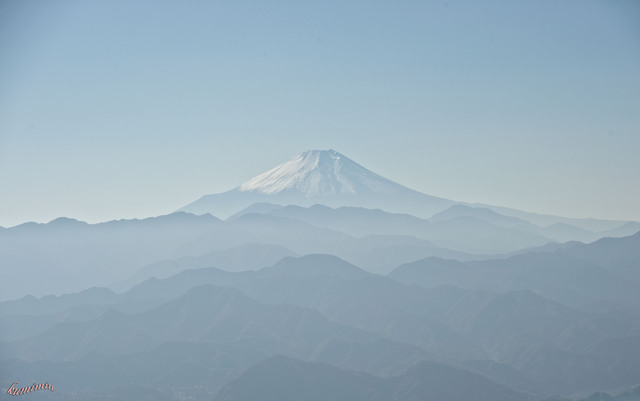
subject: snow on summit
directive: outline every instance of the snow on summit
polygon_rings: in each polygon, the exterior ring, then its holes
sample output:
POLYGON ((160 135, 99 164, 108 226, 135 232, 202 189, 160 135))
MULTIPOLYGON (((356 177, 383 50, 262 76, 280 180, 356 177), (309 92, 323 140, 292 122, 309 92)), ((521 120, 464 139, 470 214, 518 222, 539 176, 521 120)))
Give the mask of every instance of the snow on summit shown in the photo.
POLYGON ((309 150, 296 155, 284 163, 251 179, 239 186, 223 193, 206 195, 179 210, 196 214, 210 213, 221 218, 226 218, 255 203, 269 203, 281 205, 297 205, 305 207, 317 204, 333 207, 350 206, 382 209, 393 212, 408 213, 426 217, 445 209, 454 202, 415 191, 376 174, 334 150, 309 150))
POLYGON ((285 191, 294 191, 302 193, 307 197, 326 196, 341 194, 355 194, 363 191, 386 192, 396 184, 364 168, 338 152, 331 150, 311 150, 298 154, 286 162, 242 184, 237 190, 244 192, 249 192, 253 191, 264 194, 274 194, 285 191))

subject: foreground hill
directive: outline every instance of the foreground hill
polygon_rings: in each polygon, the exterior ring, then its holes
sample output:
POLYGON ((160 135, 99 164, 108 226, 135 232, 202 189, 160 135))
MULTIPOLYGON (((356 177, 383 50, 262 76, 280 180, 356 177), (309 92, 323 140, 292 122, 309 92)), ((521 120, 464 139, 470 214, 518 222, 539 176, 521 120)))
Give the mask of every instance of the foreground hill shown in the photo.
MULTIPOLYGON (((261 358, 279 354, 385 376, 397 375, 410 366, 423 360, 444 361, 474 372, 503 385, 533 394, 568 395, 578 391, 607 390, 640 384, 640 315, 635 308, 618 304, 604 304, 598 308, 575 308, 542 296, 535 290, 496 291, 448 286, 425 287, 403 284, 389 277, 368 273, 345 261, 330 255, 309 255, 299 258, 285 258, 272 266, 257 271, 229 272, 214 268, 188 270, 164 279, 150 279, 121 294, 98 289, 67 296, 0 303, 4 326, 23 326, 22 334, 31 331, 30 338, 12 336, 0 344, 1 359, 20 358, 30 367, 39 366, 39 359, 76 364, 97 352, 116 358, 117 369, 122 370, 124 355, 142 352, 144 361, 154 360, 171 343, 207 344, 236 350, 224 357, 239 363, 227 365, 223 380, 210 381, 221 361, 213 359, 197 363, 179 355, 178 346, 169 366, 138 383, 155 383, 163 375, 175 377, 200 370, 208 372, 205 378, 193 379, 211 390, 261 358), (21 315, 10 314, 20 309, 21 315)), ((558 288, 570 289, 574 282, 557 281, 558 288)), ((539 271, 554 278, 544 263, 539 271)), ((127 374, 128 381, 141 376, 134 372, 127 374)))
POLYGON ((248 401, 253 400, 276 401, 383 401, 390 400, 405 401, 420 400, 463 401, 473 400, 482 401, 512 401, 527 400, 525 396, 478 375, 437 363, 422 363, 410 369, 402 375, 385 379, 353 371, 339 369, 322 363, 311 363, 280 356, 275 356, 252 367, 224 387, 215 399, 217 401, 248 401))

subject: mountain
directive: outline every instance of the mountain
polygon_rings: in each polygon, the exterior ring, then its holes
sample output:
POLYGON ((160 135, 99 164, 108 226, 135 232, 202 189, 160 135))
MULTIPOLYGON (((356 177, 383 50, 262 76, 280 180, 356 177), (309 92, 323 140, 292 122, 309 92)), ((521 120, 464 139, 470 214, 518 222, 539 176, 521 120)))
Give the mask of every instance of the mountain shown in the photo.
MULTIPOLYGON (((602 237, 597 233, 583 229, 577 226, 558 222, 545 227, 539 226, 525 219, 511 216, 506 214, 502 214, 488 207, 476 207, 460 204, 456 204, 446 210, 431 217, 428 221, 435 222, 444 221, 462 217, 474 217, 485 221, 499 227, 510 229, 515 229, 521 232, 543 236, 549 239, 560 241, 578 240, 585 242, 590 242, 602 237)), ((613 232, 620 233, 626 232, 623 228, 613 232)), ((632 227, 632 222, 629 226, 625 226, 625 229, 632 227)))
POLYGON ((209 267, 217 267, 227 271, 240 271, 253 270, 272 265, 283 258, 289 256, 294 256, 295 254, 282 246, 256 243, 249 243, 222 250, 214 251, 198 257, 188 256, 175 260, 165 260, 153 263, 140 269, 132 276, 128 280, 110 285, 110 288, 120 292, 130 288, 139 283, 151 277, 164 278, 171 276, 185 270, 209 267))
POLYGON ((339 258, 332 255, 308 255, 300 258, 288 257, 284 258, 273 266, 262 269, 262 272, 271 275, 282 275, 305 278, 328 276, 339 277, 345 279, 358 279, 367 277, 371 274, 339 258))
MULTIPOLYGON (((257 214, 299 220, 315 226, 339 231, 360 238, 368 236, 386 236, 385 243, 381 242, 378 248, 386 248, 399 245, 409 245, 421 247, 421 252, 411 252, 407 249, 398 249, 396 255, 400 256, 404 254, 423 254, 423 257, 434 256, 469 259, 468 253, 479 255, 511 252, 525 248, 536 247, 554 241, 538 233, 542 228, 518 219, 501 215, 488 209, 477 208, 461 205, 454 205, 429 219, 423 219, 407 214, 390 213, 379 209, 373 210, 360 207, 346 207, 332 208, 317 204, 310 207, 302 207, 293 205, 277 207, 260 204, 251 206, 228 220, 232 220, 251 214, 257 214), (420 243, 408 241, 409 237, 425 240, 420 243), (406 240, 401 244, 397 243, 398 236, 403 236, 406 240), (389 236, 397 237, 392 240, 389 236)), ((370 265, 359 259, 356 264, 366 268, 370 265)), ((410 261, 422 258, 417 256, 403 260, 410 261)), ((338 256, 349 258, 345 253, 338 256)))
POLYGON ((574 242, 550 247, 546 247, 504 258, 459 262, 432 257, 399 266, 388 276, 406 284, 417 284, 429 289, 439 285, 451 285, 469 289, 480 289, 499 292, 523 290, 531 290, 551 299, 573 306, 587 305, 596 302, 613 301, 633 307, 640 306, 640 232, 632 236, 620 238, 604 238, 589 244, 574 242))
MULTIPOLYGON (((88 224, 66 219, 59 219, 47 224, 27 224, 0 231, 0 264, 6 279, 0 282, 0 300, 13 299, 29 294, 37 297, 49 294, 60 294, 79 291, 94 286, 110 285, 113 290, 121 291, 153 276, 162 278, 189 268, 216 267, 232 271, 254 269, 270 265, 285 256, 323 253, 336 255, 367 270, 387 272, 400 264, 431 256, 470 259, 468 255, 436 247, 428 242, 408 235, 396 236, 370 236, 356 238, 337 229, 312 224, 322 222, 322 218, 311 219, 255 213, 247 213, 222 221, 208 214, 197 216, 183 212, 141 220, 122 220, 96 224, 88 224)), ((339 217, 354 222, 366 215, 396 216, 391 214, 359 208, 339 212, 330 220, 339 222, 339 217)), ((369 228, 375 233, 375 228, 384 220, 367 218, 369 228)), ((421 222, 419 218, 397 215, 401 218, 421 222)), ((403 224, 395 232, 402 233, 403 224)), ((329 209, 330 214, 337 210, 329 209)))
POLYGON ((500 214, 488 208, 474 207, 461 204, 456 204, 428 219, 433 222, 445 221, 462 217, 474 217, 495 225, 500 227, 520 229, 524 231, 530 231, 540 228, 529 222, 521 219, 500 214))
MULTIPOLYGON (((428 218, 459 202, 424 194, 396 183, 369 170, 340 153, 331 149, 327 150, 309 150, 296 155, 284 163, 247 181, 239 186, 223 193, 206 195, 178 210, 198 214, 210 213, 221 218, 227 218, 255 204, 263 204, 252 209, 253 213, 267 213, 274 208, 270 205, 294 205, 307 207, 317 204, 333 207, 353 206, 384 210, 395 213, 406 213, 419 217, 428 218)), ((510 223, 518 223, 519 228, 527 226, 526 222, 542 227, 563 223, 565 227, 553 227, 540 233, 562 241, 571 239, 594 240, 605 235, 625 236, 640 229, 640 223, 608 220, 570 218, 532 213, 499 206, 479 204, 466 204, 500 213, 502 222, 507 222, 504 216, 516 217, 510 223)), ((483 218, 496 217, 484 212, 483 218)))
POLYGON ((280 401, 313 400, 313 401, 332 400, 356 401, 361 400, 388 400, 390 395, 381 380, 374 376, 340 369, 321 363, 306 363, 302 361, 281 356, 274 356, 248 369, 238 378, 232 381, 221 390, 215 400, 220 401, 247 401, 251 400, 280 401))
POLYGON ((550 215, 528 212, 500 206, 481 204, 471 204, 476 207, 488 208, 498 213, 528 221, 539 226, 544 227, 559 223, 577 227, 587 231, 601 233, 601 236, 607 235, 612 236, 623 236, 632 234, 640 229, 640 223, 617 220, 608 220, 589 218, 573 218, 550 215))
POLYGON ((410 189, 374 173, 334 150, 311 150, 300 153, 282 164, 253 178, 232 190, 219 194, 207 195, 192 203, 185 206, 179 210, 197 214, 210 213, 222 217, 227 217, 255 203, 265 202, 286 205, 310 206, 317 203, 333 207, 346 206, 357 206, 371 208, 379 208, 393 212, 404 212, 426 217, 443 210, 455 202, 424 194, 410 189))
MULTIPOLYGON (((43 361, 3 360, 0 366, 0 377, 30 377, 35 372, 56 385, 60 391, 53 392, 47 400, 63 400, 68 401, 103 400, 136 401, 145 399, 154 400, 211 400, 226 383, 240 375, 243 371, 273 355, 270 350, 263 349, 260 342, 249 341, 245 342, 166 342, 148 351, 109 355, 94 353, 73 361, 43 361), (152 395, 148 398, 142 397, 139 391, 121 395, 117 389, 121 386, 141 386, 152 395)), ((358 343, 327 339, 315 350, 311 360, 326 363, 337 368, 348 369, 385 377, 398 375, 423 360, 420 348, 384 340, 362 343, 358 343), (392 366, 391 374, 385 370, 392 366)), ((42 400, 33 396, 33 400, 42 400)))
POLYGON ((47 359, 60 360, 70 360, 77 359, 95 352, 106 354, 116 354, 150 350, 154 346, 173 341, 206 342, 222 342, 245 341, 259 343, 263 351, 282 352, 305 355, 315 350, 327 339, 364 342, 376 339, 372 334, 330 321, 318 311, 306 309, 291 305, 266 305, 255 301, 236 289, 206 285, 193 288, 183 295, 159 306, 138 314, 131 314, 110 310, 97 318, 87 322, 68 321, 55 324, 45 332, 32 338, 15 342, 11 352, 7 351, 8 356, 18 355, 25 360, 47 359))
POLYGON ((278 401, 311 401, 334 400, 357 401, 392 400, 403 401, 422 400, 459 401, 466 400, 507 401, 526 400, 527 396, 475 374, 441 364, 428 362, 421 363, 399 376, 388 378, 382 378, 367 374, 341 369, 322 363, 306 362, 282 356, 274 356, 253 366, 223 388, 215 399, 217 401, 247 401, 251 400, 278 401))
POLYGON ((89 224, 70 219, 60 218, 45 224, 28 223, 0 231, 0 265, 4 276, 0 283, 0 300, 10 299, 28 295, 39 296, 77 291, 94 286, 102 286, 125 279, 141 267, 158 261, 205 254, 217 250, 227 249, 250 242, 250 233, 230 226, 224 222, 208 214, 198 216, 182 212, 169 215, 137 220, 119 220, 96 224, 89 224))
MULTIPOLYGON (((47 373, 68 371, 68 376, 96 352, 107 355, 115 365, 113 374, 124 370, 131 383, 206 386, 213 392, 250 366, 271 355, 282 354, 310 361, 322 361, 335 366, 387 377, 395 376, 422 360, 445 362, 469 370, 516 390, 567 396, 577 391, 609 390, 640 383, 640 320, 636 309, 620 308, 599 312, 573 308, 546 298, 536 291, 518 290, 523 286, 558 293, 575 293, 576 280, 600 281, 605 288, 586 288, 609 302, 625 292, 620 284, 615 294, 607 290, 606 274, 596 280, 590 279, 592 265, 565 266, 566 254, 535 252, 545 256, 531 265, 524 259, 508 259, 495 271, 491 266, 434 260, 433 272, 419 263, 404 266, 404 276, 388 277, 371 274, 331 255, 311 255, 286 259, 257 271, 229 272, 213 268, 187 270, 166 279, 150 279, 120 295, 100 288, 72 295, 0 303, 0 310, 10 313, 0 319, 0 326, 22 326, 19 333, 8 331, 0 343, 0 359, 12 364, 5 371, 14 372, 12 358, 20 357, 33 369, 40 365, 47 373), (465 287, 483 286, 506 290, 490 291, 441 286, 449 269, 459 277, 469 273, 465 287), (404 285, 395 280, 411 280, 415 272, 423 273, 424 286, 404 285), (77 319, 69 311, 78 309, 81 303, 95 311, 92 318, 88 313, 77 319), (150 301, 145 309, 131 310, 132 302, 150 301), (200 353, 212 354, 211 358, 201 360, 200 353), (532 274, 542 267, 542 276, 532 274), (54 365, 41 365, 46 359, 54 365)), ((101 372, 98 365, 91 362, 92 372, 101 372)))

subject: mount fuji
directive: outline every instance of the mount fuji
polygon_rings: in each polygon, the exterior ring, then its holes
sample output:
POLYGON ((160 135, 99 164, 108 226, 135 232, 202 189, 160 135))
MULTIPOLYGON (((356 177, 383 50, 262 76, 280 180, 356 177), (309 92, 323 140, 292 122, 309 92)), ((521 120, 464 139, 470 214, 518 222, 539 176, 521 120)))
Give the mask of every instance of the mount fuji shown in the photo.
POLYGON ((196 214, 210 213, 221 218, 225 218, 244 209, 252 204, 264 202, 285 205, 310 206, 314 204, 321 204, 331 207, 351 206, 385 210, 390 212, 407 213, 422 217, 428 217, 447 208, 457 202, 424 194, 401 185, 376 174, 334 150, 309 150, 296 155, 284 163, 251 179, 239 186, 225 193, 206 195, 192 203, 185 206, 179 210, 196 214))

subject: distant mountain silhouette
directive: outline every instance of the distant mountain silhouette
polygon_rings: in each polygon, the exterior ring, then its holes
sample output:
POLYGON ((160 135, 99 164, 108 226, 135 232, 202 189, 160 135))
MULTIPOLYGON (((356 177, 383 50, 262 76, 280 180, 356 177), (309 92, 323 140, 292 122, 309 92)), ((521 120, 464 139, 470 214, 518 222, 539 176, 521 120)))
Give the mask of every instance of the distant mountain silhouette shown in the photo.
MULTIPOLYGON (((464 253, 499 253, 543 245, 553 240, 540 234, 542 228, 518 219, 500 215, 488 209, 474 208, 461 205, 455 205, 429 219, 423 219, 407 214, 390 213, 379 209, 375 210, 358 207, 342 207, 334 209, 319 204, 309 207, 291 205, 283 207, 260 207, 265 211, 259 214, 303 221, 318 227, 340 231, 356 237, 380 235, 410 236, 429 241, 421 244, 422 249, 431 248, 431 255, 445 256, 446 251, 459 253, 451 256, 465 258, 464 253)), ((244 211, 237 214, 241 216, 250 214, 244 211)), ((250 207, 246 210, 256 210, 250 207)))
POLYGON ((239 246, 211 252, 201 256, 189 256, 174 260, 164 260, 147 265, 140 269, 128 280, 112 284, 108 287, 120 291, 124 291, 151 277, 164 278, 171 276, 185 270, 209 267, 217 267, 229 271, 238 271, 253 270, 272 265, 281 259, 288 256, 295 256, 295 254, 282 246, 256 243, 248 243, 239 246))
POLYGON ((636 306, 640 305, 640 232, 632 236, 620 238, 604 238, 590 244, 571 243, 538 249, 506 258, 460 262, 432 257, 400 266, 388 275, 406 284, 418 284, 428 288, 440 285, 452 285, 472 289, 481 289, 499 292, 528 289, 555 300, 571 305, 582 305, 600 301, 614 301, 636 306))
POLYGON ((285 275, 304 278, 311 278, 325 276, 331 276, 346 279, 356 279, 365 278, 371 274, 339 258, 332 255, 308 255, 300 258, 288 257, 281 260, 272 266, 262 270, 261 273, 271 276, 278 275, 285 275))

